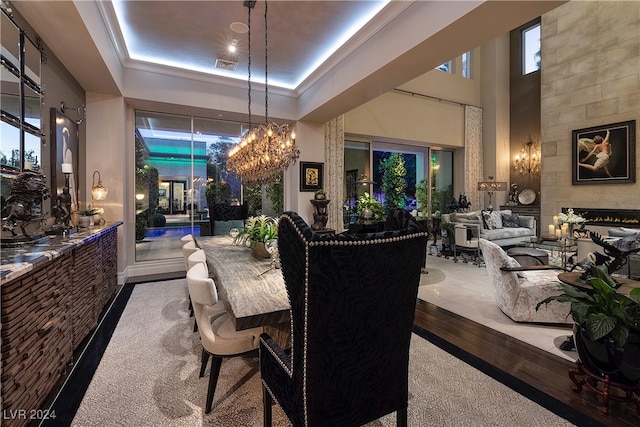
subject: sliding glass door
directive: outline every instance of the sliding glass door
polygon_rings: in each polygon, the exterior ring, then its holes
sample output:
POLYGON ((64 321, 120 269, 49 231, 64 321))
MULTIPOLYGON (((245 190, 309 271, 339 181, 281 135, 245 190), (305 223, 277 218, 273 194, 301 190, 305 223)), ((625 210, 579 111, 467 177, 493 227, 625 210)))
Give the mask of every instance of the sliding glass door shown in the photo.
POLYGON ((358 198, 365 192, 369 193, 384 205, 388 203, 384 190, 385 181, 395 166, 402 170, 401 177, 404 182, 403 198, 397 200, 395 204, 411 211, 418 209, 427 216, 444 212, 453 195, 453 152, 415 145, 392 143, 345 140, 344 151, 343 224, 345 229, 358 220, 356 210, 358 198), (423 196, 426 192, 426 201, 417 201, 418 187, 423 188, 423 196), (394 160, 392 165, 389 159, 394 160))

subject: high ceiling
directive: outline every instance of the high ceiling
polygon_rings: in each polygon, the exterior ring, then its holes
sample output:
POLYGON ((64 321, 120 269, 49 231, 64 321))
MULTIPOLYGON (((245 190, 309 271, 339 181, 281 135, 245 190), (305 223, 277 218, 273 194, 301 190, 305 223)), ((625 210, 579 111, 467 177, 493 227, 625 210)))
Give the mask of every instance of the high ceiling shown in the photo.
POLYGON ((112 28, 119 28, 124 36, 128 57, 135 60, 230 77, 246 81, 249 55, 249 35, 251 39, 251 68, 252 80, 264 82, 265 61, 267 64, 269 85, 293 89, 297 86, 387 4, 390 0, 362 1, 258 1, 253 8, 246 7, 241 0, 229 1, 120 1, 112 3, 118 23, 111 22, 112 28), (216 68, 216 59, 238 64, 234 72, 216 68), (230 53, 228 48, 235 39, 237 46, 237 53, 230 53), (265 47, 265 34, 268 43, 265 47))
MULTIPOLYGON (((270 116, 291 120, 327 121, 422 75, 440 64, 501 35, 566 1, 406 0, 351 1, 275 0, 268 2, 268 64, 270 116), (354 33, 353 26, 357 21, 364 27, 354 33), (335 50, 340 41, 345 43, 335 50)), ((10 4, 21 14, 86 93, 122 96, 134 108, 242 120, 231 115, 246 115, 248 34, 231 30, 248 22, 248 10, 241 1, 155 1, 137 0, 89 1, 10 0, 10 4), (236 72, 214 75, 216 58, 238 61, 236 72), (227 42, 238 39, 239 54, 235 59, 227 55, 227 42)), ((264 0, 259 0, 251 14, 251 72, 257 101, 264 93, 264 0)))

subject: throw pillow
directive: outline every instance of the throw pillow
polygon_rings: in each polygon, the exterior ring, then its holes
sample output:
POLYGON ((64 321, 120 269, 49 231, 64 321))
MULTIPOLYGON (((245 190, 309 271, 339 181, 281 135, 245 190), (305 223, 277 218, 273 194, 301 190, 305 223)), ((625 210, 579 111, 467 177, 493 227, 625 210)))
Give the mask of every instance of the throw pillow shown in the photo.
POLYGON ((518 214, 508 214, 502 213, 502 219, 503 227, 510 227, 512 228, 519 227, 519 219, 518 214))
POLYGON ((482 211, 483 219, 483 223, 486 229, 492 230, 493 229, 499 229, 503 228, 502 218, 500 213, 496 211, 482 211))
POLYGON ((481 211, 480 217, 482 221, 484 229, 493 229, 491 228, 490 227, 490 211, 483 211, 485 210, 481 211))

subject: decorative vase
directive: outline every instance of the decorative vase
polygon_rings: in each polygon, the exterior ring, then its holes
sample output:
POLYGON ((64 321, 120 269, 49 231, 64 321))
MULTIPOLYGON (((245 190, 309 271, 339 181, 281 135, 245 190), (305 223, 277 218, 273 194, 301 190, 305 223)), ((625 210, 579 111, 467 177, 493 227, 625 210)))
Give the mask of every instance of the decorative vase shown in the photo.
POLYGON ((82 215, 78 217, 78 226, 82 228, 87 228, 91 225, 90 224, 92 217, 88 216, 82 216, 82 215))
POLYGON ((625 384, 636 384, 640 379, 640 337, 634 334, 629 334, 629 339, 624 348, 616 347, 612 339, 606 340, 591 341, 586 335, 584 327, 574 323, 574 339, 579 358, 587 370, 602 377, 606 375, 613 381, 625 384))
POLYGON ((252 254, 255 258, 260 259, 266 259, 271 258, 271 254, 266 250, 265 243, 263 242, 254 242, 251 247, 252 249, 252 254))
POLYGON ((326 198, 326 194, 315 194, 314 198, 316 199, 314 200, 325 200, 326 198))

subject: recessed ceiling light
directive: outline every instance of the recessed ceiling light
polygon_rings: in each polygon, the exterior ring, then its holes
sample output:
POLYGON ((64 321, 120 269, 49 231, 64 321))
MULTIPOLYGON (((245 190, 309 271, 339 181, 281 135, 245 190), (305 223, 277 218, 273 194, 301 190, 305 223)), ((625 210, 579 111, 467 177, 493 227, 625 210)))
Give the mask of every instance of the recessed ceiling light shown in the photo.
POLYGON ((230 27, 232 31, 238 33, 243 34, 248 32, 248 26, 245 24, 241 22, 234 22, 230 24, 230 27))
POLYGON ((235 53, 237 51, 238 41, 238 40, 234 38, 234 39, 231 40, 231 42, 228 47, 228 51, 231 53, 235 53))

